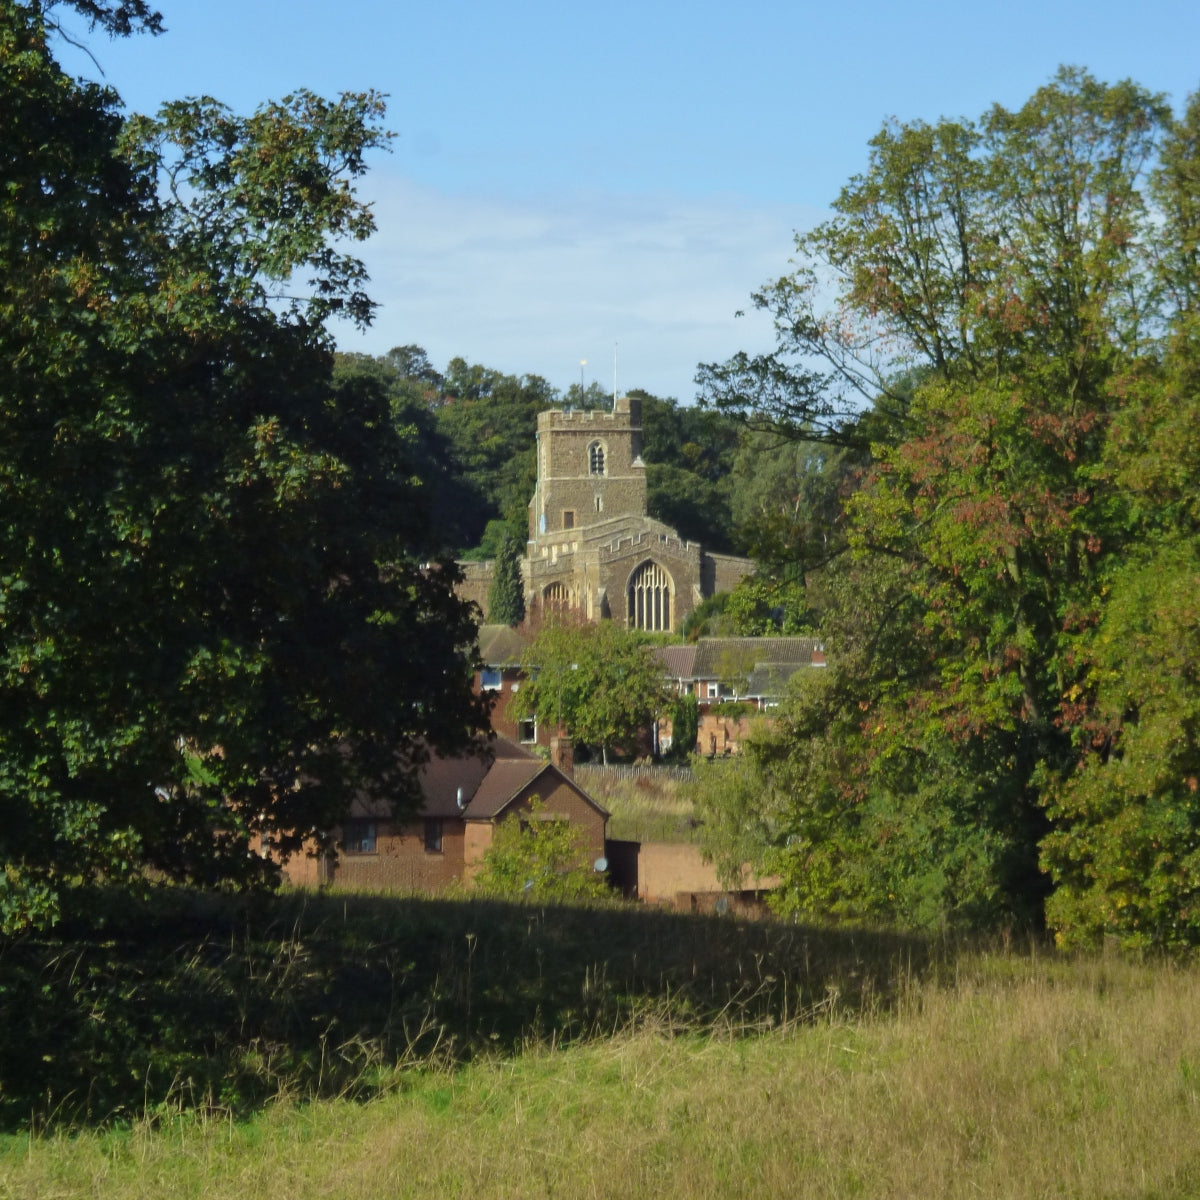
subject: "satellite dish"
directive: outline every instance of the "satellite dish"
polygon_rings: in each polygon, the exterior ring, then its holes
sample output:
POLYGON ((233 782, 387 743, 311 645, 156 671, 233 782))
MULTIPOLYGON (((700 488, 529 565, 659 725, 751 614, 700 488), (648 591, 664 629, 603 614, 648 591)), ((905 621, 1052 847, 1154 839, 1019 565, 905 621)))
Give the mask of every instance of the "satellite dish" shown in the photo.
POLYGON ((606 857, 600 856, 595 861, 593 866, 595 872, 602 873, 608 870, 608 861, 606 857))
POLYGON ((464 810, 466 806, 463 789, 460 785, 457 789, 456 798, 457 806, 460 812, 464 810))

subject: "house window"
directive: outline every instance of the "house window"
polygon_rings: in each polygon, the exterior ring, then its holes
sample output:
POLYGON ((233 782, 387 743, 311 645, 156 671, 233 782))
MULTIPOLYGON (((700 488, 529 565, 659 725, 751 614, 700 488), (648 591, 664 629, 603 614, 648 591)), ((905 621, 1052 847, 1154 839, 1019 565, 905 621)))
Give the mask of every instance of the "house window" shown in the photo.
POLYGON ((347 854, 376 854, 377 825, 374 821, 353 820, 345 823, 343 827, 343 846, 347 854))
POLYGON ((605 475, 605 450, 602 442, 597 441, 590 444, 588 449, 589 473, 593 475, 605 475))
POLYGON ((443 824, 441 820, 433 819, 426 819, 425 824, 425 830, 424 835, 425 849, 427 853, 442 853, 443 824))
POLYGON ((718 682, 709 682, 707 685, 707 698, 712 699, 719 698, 720 690, 718 682))
POLYGON ((574 510, 564 510, 562 517, 562 526, 563 530, 570 530, 574 528, 575 522, 575 514, 574 510))
POLYGON ((537 740, 537 725, 535 716, 520 721, 518 727, 519 735, 519 739, 522 744, 535 744, 537 740))
POLYGON ((481 686, 482 690, 500 690, 502 681, 502 674, 500 669, 494 668, 484 668, 481 672, 481 686))
POLYGON ((597 494, 594 499, 596 513, 602 513, 603 509, 603 501, 601 496, 597 494))

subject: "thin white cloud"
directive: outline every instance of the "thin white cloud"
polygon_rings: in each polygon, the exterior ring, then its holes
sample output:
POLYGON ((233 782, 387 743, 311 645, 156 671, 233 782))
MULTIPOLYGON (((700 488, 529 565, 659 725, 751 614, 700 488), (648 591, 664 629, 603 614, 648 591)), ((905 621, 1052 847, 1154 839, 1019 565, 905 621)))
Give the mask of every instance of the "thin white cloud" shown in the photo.
POLYGON ((372 277, 371 294, 381 305, 374 328, 366 335, 338 329, 341 346, 378 354, 396 344, 419 343, 439 367, 456 355, 505 372, 539 374, 561 389, 578 380, 580 360, 587 359, 586 378, 611 386, 614 343, 619 343, 619 384, 691 401, 696 364, 725 358, 739 348, 760 349, 770 346, 770 322, 750 309, 750 291, 785 270, 795 228, 809 225, 821 215, 799 209, 749 207, 732 199, 571 195, 538 201, 482 195, 449 195, 379 171, 364 190, 374 204, 379 233, 362 249, 372 277))

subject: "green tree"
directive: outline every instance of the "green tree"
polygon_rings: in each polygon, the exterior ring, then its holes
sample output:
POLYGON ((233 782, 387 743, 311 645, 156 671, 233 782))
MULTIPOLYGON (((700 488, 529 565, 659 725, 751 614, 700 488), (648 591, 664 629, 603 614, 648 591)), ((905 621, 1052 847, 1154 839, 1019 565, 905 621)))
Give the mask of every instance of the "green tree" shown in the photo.
POLYGON ((602 898, 609 894, 605 874, 596 870, 589 853, 583 831, 566 820, 547 813, 539 797, 533 797, 527 814, 514 814, 496 824, 492 843, 484 853, 481 869, 473 881, 473 890, 502 898, 525 899, 535 902, 569 903, 602 898))
POLYGON ((731 508, 739 542, 758 563, 760 573, 772 579, 804 584, 809 573, 846 547, 846 534, 842 503, 852 491, 864 464, 864 455, 854 455, 838 448, 747 429, 741 438, 730 476, 731 508))
POLYGON ((525 613, 523 585, 521 573, 521 561, 524 545, 510 534, 502 539, 494 564, 494 573, 488 596, 488 621, 496 624, 517 625, 524 619, 525 613))
POLYGON ((699 727, 699 706, 694 694, 688 693, 671 698, 668 708, 672 729, 672 741, 670 757, 687 762, 696 752, 699 727))
MULTIPOLYGON (((7 184, 0 206, 0 350, 5 362, 0 472, 6 514, 0 540, 0 798, 6 817, 0 836, 0 916, 8 927, 53 919, 69 889, 87 880, 136 881, 148 870, 195 883, 270 881, 275 868, 249 848, 261 836, 286 852, 337 824, 356 789, 391 798, 413 796, 412 769, 428 744, 453 748, 483 719, 467 688, 472 621, 451 591, 452 569, 426 568, 428 513, 412 440, 393 424, 379 393, 349 380, 335 385, 324 317, 334 311, 369 318, 360 264, 333 244, 367 235, 371 218, 351 186, 381 134, 379 98, 351 95, 330 103, 302 92, 243 120, 204 98, 166 106, 157 117, 122 121, 113 92, 66 78, 52 57, 39 8, 0 0, 0 136, 7 184), (395 679, 423 679, 424 687, 397 694, 395 679)), ((138 5, 82 5, 119 29, 138 5)))
POLYGON ((447 366, 437 416, 439 427, 452 444, 464 480, 483 498, 476 515, 471 545, 478 543, 489 519, 504 519, 516 533, 527 529, 528 505, 536 484, 536 446, 537 413, 557 406, 558 392, 546 381, 537 375, 511 376, 455 358, 447 366))
POLYGON ((571 739, 600 747, 606 764, 610 747, 617 745, 633 746, 639 734, 648 730, 669 699, 661 669, 640 634, 607 620, 596 624, 555 623, 544 626, 522 654, 522 668, 528 678, 511 703, 515 715, 525 718, 535 716, 542 725, 565 728, 571 739))
POLYGON ((1132 350, 1152 331, 1146 322, 1157 296, 1144 270, 1152 232, 1142 187, 1144 173, 1168 113, 1161 99, 1128 82, 1108 87, 1078 69, 1065 68, 1016 112, 995 106, 981 121, 890 123, 872 140, 868 168, 841 191, 832 220, 797 238, 796 269, 755 294, 755 305, 772 313, 778 337, 774 353, 700 366, 698 380, 705 403, 785 436, 863 448, 905 436, 913 383, 931 375, 980 382, 1029 371, 1065 399, 1107 377, 1115 354, 1132 350))
MULTIPOLYGON (((1056 825, 1043 844, 1043 862, 1056 884, 1047 913, 1061 943, 1080 946, 1108 936, 1128 945, 1179 948, 1200 944, 1200 681, 1196 669, 1200 564, 1200 332, 1188 307, 1179 315, 1164 363, 1142 363, 1120 383, 1126 403, 1113 421, 1100 473, 1123 496, 1132 534, 1130 551, 1105 578, 1102 598, 1075 617, 1080 630, 1075 651, 1084 670, 1063 696, 1062 713, 1080 759, 1073 772, 1046 780, 1049 811, 1056 825)), ((1180 283, 1178 256, 1164 260, 1172 281, 1180 283)), ((1182 164, 1175 158, 1166 169, 1179 172, 1182 164)))
POLYGON ((1037 918, 1050 882, 1037 866, 1054 781, 1070 776, 1080 754, 1069 696, 1087 685, 1087 636, 1133 539, 1131 498, 1106 463, 1108 439, 1127 402, 1134 365, 1154 360, 1167 308, 1153 269, 1167 222, 1149 209, 1146 173, 1169 115, 1161 100, 1130 83, 1107 85, 1067 68, 1016 111, 994 108, 979 122, 889 124, 872 142, 868 169, 842 189, 833 220, 798 239, 799 267, 757 297, 774 314, 780 341, 775 354, 701 370, 710 404, 742 411, 753 426, 870 455, 844 512, 847 552, 807 579, 833 666, 784 712, 786 737, 760 758, 766 795, 788 797, 771 816, 767 859, 785 875, 787 904, 924 925, 1037 918))

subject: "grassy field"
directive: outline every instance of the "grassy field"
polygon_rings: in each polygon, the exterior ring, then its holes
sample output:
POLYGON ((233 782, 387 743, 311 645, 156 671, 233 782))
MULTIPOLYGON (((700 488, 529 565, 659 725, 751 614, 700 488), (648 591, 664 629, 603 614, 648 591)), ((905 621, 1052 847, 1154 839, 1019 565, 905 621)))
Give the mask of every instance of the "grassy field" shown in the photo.
POLYGON ((1193 968, 1101 957, 1068 959, 1038 947, 1019 952, 931 945, 905 938, 620 910, 566 910, 403 901, 307 901, 290 897, 254 914, 234 905, 199 913, 194 905, 126 921, 127 941, 105 930, 107 967, 95 972, 79 928, 58 947, 8 944, 0 958, 0 997, 33 968, 50 993, 41 1011, 5 1010, 1 1084, 9 1132, 0 1135, 0 1198, 30 1200, 70 1197, 534 1197, 1064 1197, 1156 1200, 1200 1196, 1200 979, 1193 968), (129 1097, 104 1117, 96 1088, 90 1116, 62 1090, 40 1097, 19 1068, 84 1052, 93 1036, 91 1078, 138 1064, 137 1036, 155 1037, 164 1070, 172 1062, 180 1078, 164 1092, 148 1080, 141 1107, 129 1097), (197 1091, 204 1054, 213 1056, 206 1096, 197 1091), (78 1029, 67 1017, 67 995, 81 1013, 78 1029))
POLYGON ((694 806, 688 795, 688 786, 663 771, 637 777, 623 776, 609 769, 582 765, 576 767, 576 780, 611 813, 606 835, 613 839, 639 841, 691 842, 699 840, 699 828, 694 817, 694 806))
POLYGON ((579 1197, 971 1197, 1184 1198, 1200 1195, 1200 1002, 1193 973, 1098 962, 1059 964, 1012 958, 997 963, 977 960, 957 982, 912 987, 896 1013, 846 1020, 831 1010, 814 1021, 751 1037, 680 1036, 652 1027, 564 1050, 536 1047, 514 1058, 405 1073, 391 1093, 363 1104, 340 1100, 301 1104, 285 1095, 240 1123, 222 1114, 163 1116, 114 1131, 9 1137, 0 1144, 0 1195, 27 1200, 97 1195, 115 1200, 186 1197, 579 1197))

